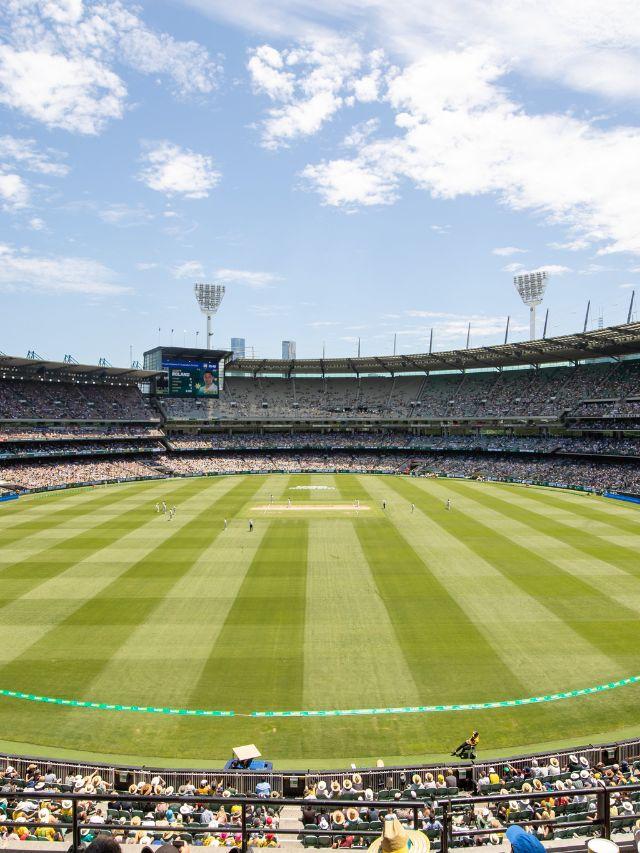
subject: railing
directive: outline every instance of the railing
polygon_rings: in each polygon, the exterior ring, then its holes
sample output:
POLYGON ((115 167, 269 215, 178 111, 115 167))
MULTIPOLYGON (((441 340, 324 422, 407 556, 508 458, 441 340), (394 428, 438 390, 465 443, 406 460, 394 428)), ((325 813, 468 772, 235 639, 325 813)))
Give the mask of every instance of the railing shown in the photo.
MULTIPOLYGON (((0 765, 12 765, 23 779, 29 765, 34 763, 42 770, 49 767, 58 779, 79 774, 84 777, 97 773, 111 786, 126 790, 131 783, 149 782, 154 776, 161 776, 167 786, 171 784, 177 792, 181 785, 206 779, 208 784, 217 784, 250 795, 259 781, 266 779, 273 790, 283 794, 302 795, 304 788, 323 780, 329 785, 335 779, 341 784, 355 772, 343 767, 316 771, 292 770, 225 770, 209 766, 174 769, 158 767, 63 761, 40 756, 13 755, 5 753, 0 756, 0 765)), ((428 764, 407 764, 399 766, 358 768, 365 789, 370 787, 375 793, 382 788, 403 788, 403 776, 409 781, 414 773, 439 775, 452 766, 460 788, 469 790, 494 766, 498 771, 507 765, 520 769, 530 766, 533 759, 545 766, 553 756, 562 765, 568 764, 569 756, 584 757, 592 768, 600 762, 606 765, 632 760, 640 756, 640 738, 630 740, 594 745, 585 745, 546 752, 529 753, 468 763, 428 764)))
POLYGON ((71 851, 78 851, 82 841, 82 830, 90 830, 95 834, 122 835, 126 833, 143 832, 153 838, 168 832, 189 838, 205 835, 219 836, 223 833, 241 837, 235 847, 246 853, 256 835, 264 832, 266 827, 257 828, 248 822, 250 807, 258 806, 278 808, 285 806, 312 806, 329 814, 336 810, 375 808, 380 816, 376 829, 358 827, 367 821, 352 821, 342 829, 336 829, 334 824, 327 830, 306 826, 302 829, 268 828, 275 835, 304 837, 330 839, 323 846, 329 846, 336 837, 355 836, 356 846, 364 847, 381 834, 381 826, 385 815, 395 813, 410 828, 420 829, 422 825, 421 811, 428 805, 434 804, 442 829, 426 832, 439 846, 441 853, 448 853, 458 839, 473 839, 487 835, 503 835, 510 825, 545 826, 555 829, 586 829, 607 839, 619 828, 629 828, 640 815, 611 816, 610 797, 616 793, 635 794, 640 792, 640 784, 617 787, 598 787, 559 792, 552 791, 514 792, 509 794, 468 797, 446 797, 433 800, 431 793, 419 790, 411 800, 381 799, 373 800, 333 798, 308 800, 285 798, 273 799, 250 796, 149 796, 127 794, 117 798, 113 793, 91 794, 83 793, 63 794, 48 792, 20 792, 15 795, 16 801, 26 796, 31 800, 53 803, 63 799, 71 801, 70 822, 54 824, 32 820, 0 820, 0 826, 34 828, 53 825, 64 836, 71 836, 71 851), (240 824, 214 827, 197 823, 170 825, 148 820, 142 823, 120 822, 107 814, 104 823, 88 822, 79 806, 88 803, 116 803, 120 801, 141 806, 140 812, 150 811, 157 802, 177 807, 183 803, 230 808, 237 805, 240 809, 240 824), (591 818, 562 821, 557 817, 546 819, 526 818, 520 821, 506 821, 498 827, 480 828, 466 826, 462 829, 456 828, 455 818, 477 805, 514 800, 531 804, 559 794, 571 798, 580 795, 596 803, 596 809, 591 818))

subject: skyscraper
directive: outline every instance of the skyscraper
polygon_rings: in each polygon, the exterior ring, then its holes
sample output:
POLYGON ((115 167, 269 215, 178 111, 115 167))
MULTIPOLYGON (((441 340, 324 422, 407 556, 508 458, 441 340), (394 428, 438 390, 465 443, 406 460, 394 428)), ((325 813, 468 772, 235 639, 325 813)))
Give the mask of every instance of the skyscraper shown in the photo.
POLYGON ((232 337, 230 341, 230 347, 233 353, 233 358, 236 359, 245 357, 246 343, 244 338, 232 337))
POLYGON ((296 341, 282 341, 282 360, 296 360, 296 341))

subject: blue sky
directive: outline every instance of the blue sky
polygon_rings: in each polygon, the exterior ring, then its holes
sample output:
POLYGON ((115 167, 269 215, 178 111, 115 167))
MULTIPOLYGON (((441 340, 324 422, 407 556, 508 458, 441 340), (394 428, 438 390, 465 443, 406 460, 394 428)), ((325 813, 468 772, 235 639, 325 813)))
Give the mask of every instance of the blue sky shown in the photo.
POLYGON ((463 346, 470 321, 472 346, 499 342, 509 313, 513 340, 527 337, 527 314, 512 285, 513 272, 547 268, 550 334, 581 329, 587 300, 592 302, 592 324, 624 322, 632 289, 640 280, 640 132, 638 128, 640 6, 627 0, 516 1, 506 11, 498 0, 453 0, 446 4, 408 0, 324 0, 320 16, 308 0, 243 1, 167 0, 139 3, 68 0, 7 0, 0 15, 0 351, 93 361, 102 356, 119 365, 160 341, 193 345, 205 327, 192 298, 194 280, 223 281, 228 289, 215 325, 214 344, 227 347, 231 336, 244 336, 258 356, 277 357, 282 339, 296 339, 299 356, 355 354, 358 336, 364 353, 390 353, 396 332, 399 353, 424 350, 433 326, 436 350, 463 346))

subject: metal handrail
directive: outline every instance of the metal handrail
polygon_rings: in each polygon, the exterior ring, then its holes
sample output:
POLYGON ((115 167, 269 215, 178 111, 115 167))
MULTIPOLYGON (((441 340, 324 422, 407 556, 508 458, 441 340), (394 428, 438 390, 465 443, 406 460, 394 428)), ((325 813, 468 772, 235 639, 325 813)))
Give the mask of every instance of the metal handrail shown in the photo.
MULTIPOLYGON (((218 833, 229 832, 242 837, 242 853, 246 853, 248 842, 257 831, 264 831, 265 827, 258 828, 247 825, 247 806, 273 807, 310 805, 331 811, 365 807, 378 809, 382 815, 402 810, 411 812, 414 828, 420 825, 419 811, 428 805, 428 801, 418 798, 385 800, 341 799, 326 798, 320 799, 279 798, 275 799, 253 796, 190 795, 147 795, 112 792, 102 793, 39 791, 25 790, 9 794, 8 799, 56 802, 69 799, 72 805, 71 823, 50 824, 35 820, 14 821, 0 819, 0 826, 15 826, 32 827, 53 826, 64 835, 71 830, 73 837, 72 850, 77 851, 81 841, 81 829, 93 829, 97 834, 118 831, 145 831, 151 834, 170 832, 175 834, 218 833), (173 803, 208 804, 229 807, 238 805, 241 809, 241 825, 217 828, 199 824, 188 824, 180 826, 149 824, 116 823, 107 820, 102 825, 79 820, 78 804, 84 802, 117 802, 118 800, 136 804, 173 803)), ((512 793, 461 797, 441 797, 442 809, 440 840, 442 853, 448 853, 450 845, 459 837, 503 834, 509 826, 520 822, 510 822, 500 827, 457 829, 452 821, 458 807, 470 808, 480 803, 509 801, 517 798, 527 801, 540 801, 550 797, 565 796, 571 798, 578 796, 594 797, 597 804, 594 819, 560 822, 557 817, 550 819, 532 819, 521 822, 533 826, 545 825, 551 827, 568 828, 590 826, 598 829, 603 837, 610 838, 613 825, 628 819, 624 814, 611 818, 610 797, 616 792, 627 793, 640 791, 640 784, 607 787, 603 784, 594 787, 561 791, 550 790, 512 793)), ((317 835, 336 837, 352 835, 363 838, 378 837, 381 830, 334 829, 332 825, 327 831, 319 828, 314 832, 304 828, 286 829, 278 827, 273 834, 298 836, 317 835)))

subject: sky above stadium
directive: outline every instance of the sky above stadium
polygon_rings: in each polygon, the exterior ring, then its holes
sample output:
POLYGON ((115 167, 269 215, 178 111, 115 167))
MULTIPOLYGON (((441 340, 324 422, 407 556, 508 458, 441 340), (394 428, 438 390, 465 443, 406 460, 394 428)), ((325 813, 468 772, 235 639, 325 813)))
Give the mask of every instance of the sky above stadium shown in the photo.
POLYGON ((527 313, 511 283, 514 272, 547 268, 551 276, 546 299, 550 335, 582 329, 587 300, 591 299, 591 325, 625 322, 631 291, 640 281, 640 6, 636 0, 447 0, 265 0, 154 0, 135 4, 117 0, 4 0, 0 14, 0 351, 17 355, 32 349, 43 357, 126 363, 157 343, 203 345, 205 328, 192 295, 195 280, 222 282, 228 289, 215 325, 214 345, 227 348, 231 336, 244 337, 257 356, 279 357, 281 339, 296 339, 300 356, 355 354, 359 337, 364 354, 397 352, 422 352, 433 327, 435 350, 464 346, 470 321, 472 346, 501 342, 508 314, 513 341, 528 336, 527 313))

